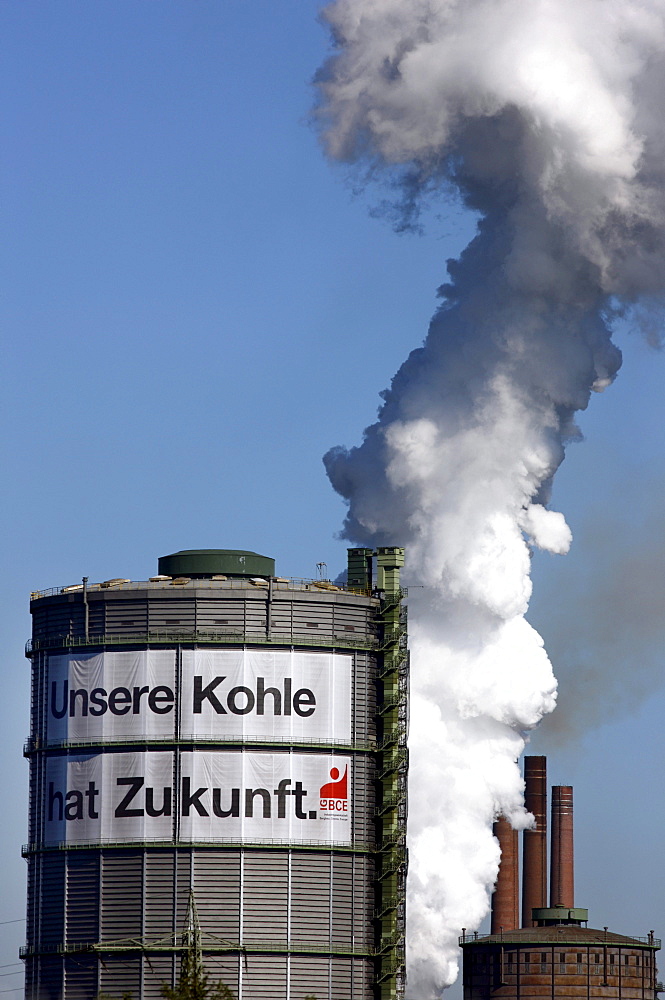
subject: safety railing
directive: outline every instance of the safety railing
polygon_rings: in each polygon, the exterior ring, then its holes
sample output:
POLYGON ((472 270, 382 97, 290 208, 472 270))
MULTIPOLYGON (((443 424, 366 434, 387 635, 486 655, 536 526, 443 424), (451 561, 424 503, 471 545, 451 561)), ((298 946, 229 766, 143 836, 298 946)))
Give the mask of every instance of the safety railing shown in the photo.
POLYGON ((52 740, 36 738, 25 740, 23 748, 24 757, 41 750, 78 749, 87 749, 92 747, 111 748, 121 745, 146 747, 186 746, 194 744, 208 746, 228 745, 239 746, 247 745, 273 747, 304 747, 329 751, 372 753, 379 749, 376 742, 361 740, 344 742, 332 740, 328 741, 316 738, 265 736, 246 736, 239 734, 221 734, 213 736, 204 736, 181 733, 178 737, 174 736, 153 737, 145 735, 122 736, 109 739, 99 738, 92 740, 52 740))
MULTIPOLYGON (((88 594, 108 591, 137 591, 167 589, 221 589, 228 590, 268 588, 269 579, 244 577, 221 579, 180 577, 166 580, 142 581, 120 580, 87 584, 86 590, 88 594)), ((370 597, 375 596, 372 590, 364 588, 350 587, 330 581, 305 578, 272 578, 272 590, 285 591, 301 591, 305 590, 343 592, 358 596, 370 597)), ((31 601, 35 601, 43 598, 71 594, 82 594, 84 589, 82 583, 60 586, 31 592, 31 601)), ((404 597, 407 591, 403 590, 399 593, 404 597)))
MULTIPOLYGON (((614 935, 610 938, 605 938, 602 931, 597 932, 598 937, 591 937, 587 930, 583 941, 593 947, 600 945, 606 945, 615 948, 629 948, 635 943, 658 950, 661 948, 661 940, 650 935, 646 936, 622 936, 614 935)), ((462 934, 459 938, 459 946, 478 943, 487 944, 531 944, 523 929, 514 933, 504 932, 498 934, 480 935, 476 932, 462 934)), ((567 925, 559 925, 558 930, 562 931, 555 943, 556 947, 566 944, 581 944, 580 937, 575 935, 575 926, 567 925), (570 938, 565 937, 567 928, 570 932, 570 938)), ((537 928, 533 932, 537 937, 537 928)))
POLYGON ((29 843, 22 845, 22 857, 44 852, 99 849, 123 849, 163 848, 233 846, 244 849, 248 848, 275 849, 282 850, 286 847, 295 850, 339 851, 352 853, 373 854, 377 851, 376 845, 365 841, 344 842, 340 841, 321 841, 277 839, 262 839, 254 838, 250 841, 216 836, 207 839, 185 840, 178 839, 115 841, 101 839, 88 841, 44 843, 29 843))
POLYGON ((38 637, 27 641, 24 654, 29 657, 42 650, 57 648, 72 648, 129 645, 178 645, 205 644, 299 646, 375 651, 379 648, 378 638, 363 633, 353 640, 345 634, 317 632, 316 636, 290 630, 281 631, 274 627, 268 635, 264 629, 248 630, 237 629, 232 631, 192 629, 156 629, 143 632, 127 633, 102 633, 85 635, 59 634, 38 637))

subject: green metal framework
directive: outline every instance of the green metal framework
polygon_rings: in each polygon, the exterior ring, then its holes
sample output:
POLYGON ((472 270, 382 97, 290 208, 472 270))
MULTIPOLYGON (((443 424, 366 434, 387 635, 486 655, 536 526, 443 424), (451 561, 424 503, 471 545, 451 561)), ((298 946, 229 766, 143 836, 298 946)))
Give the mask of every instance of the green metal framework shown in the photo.
POLYGON ((379 612, 383 658, 380 675, 383 690, 379 709, 381 750, 379 755, 378 778, 380 790, 377 814, 379 861, 377 883, 377 980, 379 1000, 397 1000, 404 995, 405 979, 405 926, 407 855, 406 839, 408 754, 407 745, 408 701, 408 661, 405 592, 400 586, 399 570, 404 563, 404 548, 378 548, 377 553, 377 587, 381 600, 379 612))

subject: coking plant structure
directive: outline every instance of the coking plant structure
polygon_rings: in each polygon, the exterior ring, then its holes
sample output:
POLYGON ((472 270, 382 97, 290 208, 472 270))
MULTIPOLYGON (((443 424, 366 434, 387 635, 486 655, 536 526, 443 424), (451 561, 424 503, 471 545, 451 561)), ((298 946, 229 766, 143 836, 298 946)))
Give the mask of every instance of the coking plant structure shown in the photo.
POLYGON ((656 954, 662 943, 653 934, 636 937, 588 927, 588 910, 574 905, 573 791, 571 786, 552 787, 549 907, 547 897, 547 773, 545 756, 528 756, 524 758, 525 804, 534 817, 535 826, 523 832, 522 919, 519 923, 519 859, 518 834, 502 816, 493 829, 501 848, 501 863, 492 902, 490 935, 462 934, 464 1000, 646 1000, 655 1000, 665 989, 657 979, 656 954))
POLYGON ((273 560, 244 550, 190 550, 160 558, 157 575, 142 583, 118 578, 32 593, 33 636, 26 650, 32 666, 32 727, 25 751, 30 763, 27 941, 21 953, 26 962, 26 1000, 91 1000, 99 995, 155 1000, 177 983, 190 915, 195 912, 204 968, 213 981, 221 979, 239 1000, 398 1000, 404 993, 408 661, 404 593, 400 586, 403 548, 349 549, 347 584, 277 577, 273 560))

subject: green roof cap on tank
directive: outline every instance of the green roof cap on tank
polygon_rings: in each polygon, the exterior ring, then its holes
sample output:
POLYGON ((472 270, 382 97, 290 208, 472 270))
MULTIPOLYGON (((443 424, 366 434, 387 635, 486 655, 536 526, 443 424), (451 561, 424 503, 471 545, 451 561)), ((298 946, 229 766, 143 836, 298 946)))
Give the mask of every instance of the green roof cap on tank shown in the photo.
POLYGON ((270 577, 275 575, 275 560, 252 551, 220 549, 199 549, 195 550, 182 550, 158 559, 158 571, 160 575, 176 577, 203 578, 221 575, 232 577, 270 577))

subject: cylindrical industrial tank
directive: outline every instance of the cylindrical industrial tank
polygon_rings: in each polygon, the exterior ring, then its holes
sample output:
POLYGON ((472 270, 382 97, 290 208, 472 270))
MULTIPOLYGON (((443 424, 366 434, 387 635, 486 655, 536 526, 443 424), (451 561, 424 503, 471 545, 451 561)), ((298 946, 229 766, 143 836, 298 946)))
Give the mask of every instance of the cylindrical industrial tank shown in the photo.
POLYGON ((160 559, 158 575, 143 583, 117 579, 32 593, 33 637, 28 649, 33 675, 31 735, 25 749, 30 761, 30 842, 24 849, 29 871, 26 988, 26 1000, 91 1000, 99 994, 158 1000, 163 984, 177 983, 187 921, 194 902, 205 972, 229 986, 238 1000, 389 1000, 404 994, 407 655, 399 567, 404 562, 402 549, 351 550, 349 562, 361 574, 352 587, 275 577, 274 561, 254 553, 223 550, 185 551, 160 559))

